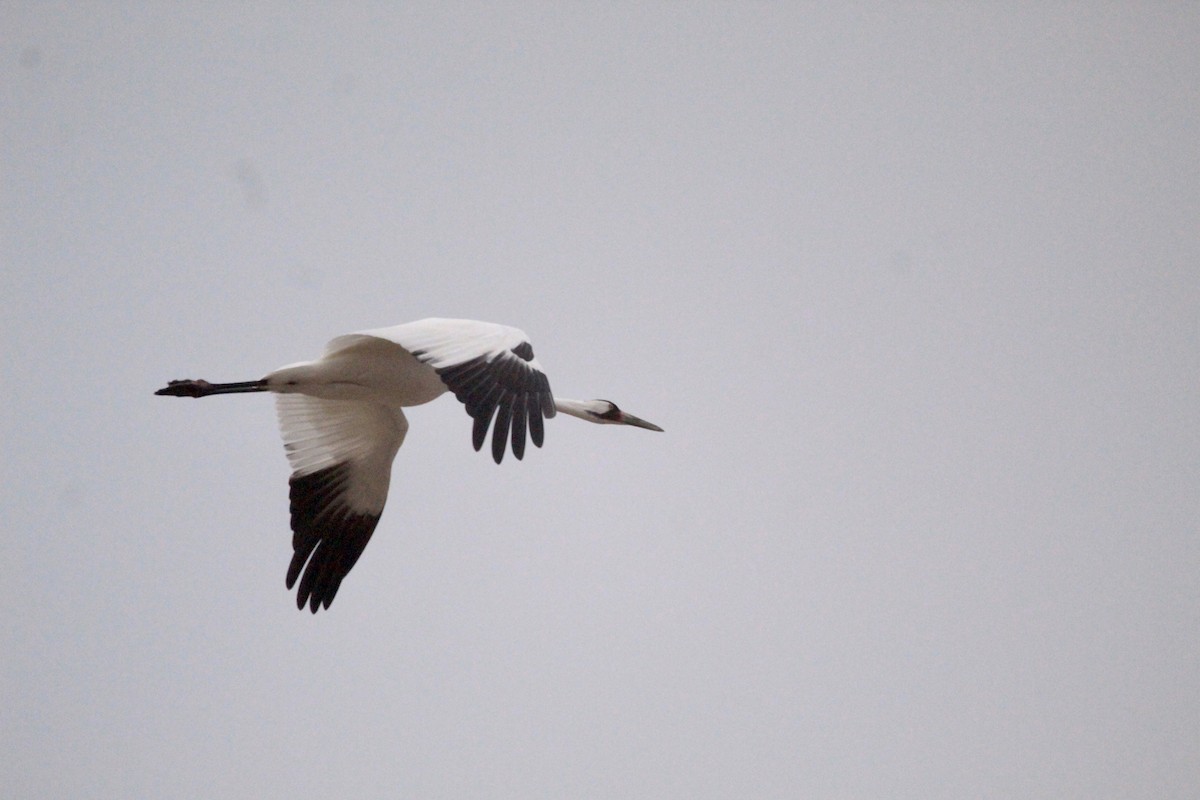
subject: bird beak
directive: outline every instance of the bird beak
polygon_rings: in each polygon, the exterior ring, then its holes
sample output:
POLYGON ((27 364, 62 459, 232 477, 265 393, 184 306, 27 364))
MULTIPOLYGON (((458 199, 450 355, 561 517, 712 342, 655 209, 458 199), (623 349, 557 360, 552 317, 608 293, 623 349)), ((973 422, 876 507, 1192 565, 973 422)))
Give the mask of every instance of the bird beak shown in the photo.
POLYGON ((663 432, 663 429, 653 424, 625 412, 620 412, 619 421, 624 424, 642 428, 654 431, 663 432))

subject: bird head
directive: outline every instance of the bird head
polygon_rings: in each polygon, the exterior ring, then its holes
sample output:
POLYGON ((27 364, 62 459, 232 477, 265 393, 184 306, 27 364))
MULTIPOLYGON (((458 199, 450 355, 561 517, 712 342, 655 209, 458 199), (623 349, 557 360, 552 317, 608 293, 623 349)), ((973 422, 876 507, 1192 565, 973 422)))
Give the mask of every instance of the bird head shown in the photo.
POLYGON ((602 424, 618 424, 629 425, 650 430, 662 432, 662 428, 621 410, 616 404, 606 400, 599 399, 586 402, 584 410, 590 421, 602 424))

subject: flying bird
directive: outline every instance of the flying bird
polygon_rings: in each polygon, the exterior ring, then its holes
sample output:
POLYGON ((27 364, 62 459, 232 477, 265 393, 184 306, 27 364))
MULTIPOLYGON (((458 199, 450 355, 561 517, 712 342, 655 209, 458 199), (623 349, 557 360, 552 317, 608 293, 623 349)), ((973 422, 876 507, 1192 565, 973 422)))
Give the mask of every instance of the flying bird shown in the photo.
POLYGON ((537 448, 543 445, 543 419, 563 413, 595 423, 628 425, 661 432, 662 428, 625 412, 608 400, 572 400, 553 396, 546 376, 525 333, 516 328, 480 321, 432 318, 391 327, 351 333, 331 340, 320 359, 284 366, 255 381, 220 383, 188 379, 171 381, 155 395, 198 398, 218 394, 275 392, 280 427, 292 473, 289 480, 293 554, 285 581, 290 591, 298 580, 297 608, 328 609, 342 582, 363 552, 379 521, 387 498, 392 463, 409 428, 402 408, 427 403, 450 390, 474 420, 472 439, 475 450, 480 450, 492 428, 491 452, 499 465, 510 443, 514 457, 523 458, 527 436, 537 448))

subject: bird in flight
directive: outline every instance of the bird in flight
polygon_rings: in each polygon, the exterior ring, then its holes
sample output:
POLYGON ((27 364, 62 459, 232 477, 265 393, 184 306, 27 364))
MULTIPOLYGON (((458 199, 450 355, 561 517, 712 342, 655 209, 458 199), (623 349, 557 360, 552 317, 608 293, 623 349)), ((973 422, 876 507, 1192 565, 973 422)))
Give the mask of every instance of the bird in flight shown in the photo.
POLYGON ((498 465, 510 444, 514 457, 523 458, 527 436, 537 448, 543 446, 544 420, 560 412, 594 423, 628 425, 661 432, 662 428, 625 412, 608 400, 576 400, 554 397, 526 334, 516 328, 479 321, 435 318, 339 336, 330 342, 320 359, 284 366, 255 381, 220 383, 188 379, 171 381, 155 395, 199 398, 216 394, 275 392, 280 427, 292 473, 289 481, 294 553, 285 579, 289 591, 298 581, 297 608, 327 609, 374 532, 386 502, 392 464, 409 428, 402 408, 424 404, 450 390, 473 419, 473 446, 480 451, 492 427, 491 454, 498 465))

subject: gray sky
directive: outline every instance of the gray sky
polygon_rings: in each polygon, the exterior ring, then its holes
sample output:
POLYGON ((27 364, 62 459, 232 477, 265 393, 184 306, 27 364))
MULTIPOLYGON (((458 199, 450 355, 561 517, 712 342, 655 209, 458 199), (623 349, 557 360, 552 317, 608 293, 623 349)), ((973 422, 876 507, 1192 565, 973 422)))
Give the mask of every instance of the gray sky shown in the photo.
POLYGON ((284 5, 33 3, 0 5, 2 393, 3 596, 0 781, 9 797, 728 798, 1196 797, 1200 790, 1200 12, 1194 4, 878 4, 834 11, 797 4, 284 5), (562 396, 607 398, 667 429, 665 435, 554 419, 543 449, 498 467, 470 447, 470 419, 449 397, 413 411, 380 529, 327 613, 298 613, 288 591, 287 467, 268 396, 165 400, 151 393, 170 378, 245 380, 317 354, 333 335, 431 316, 466 316, 523 327, 562 396))

